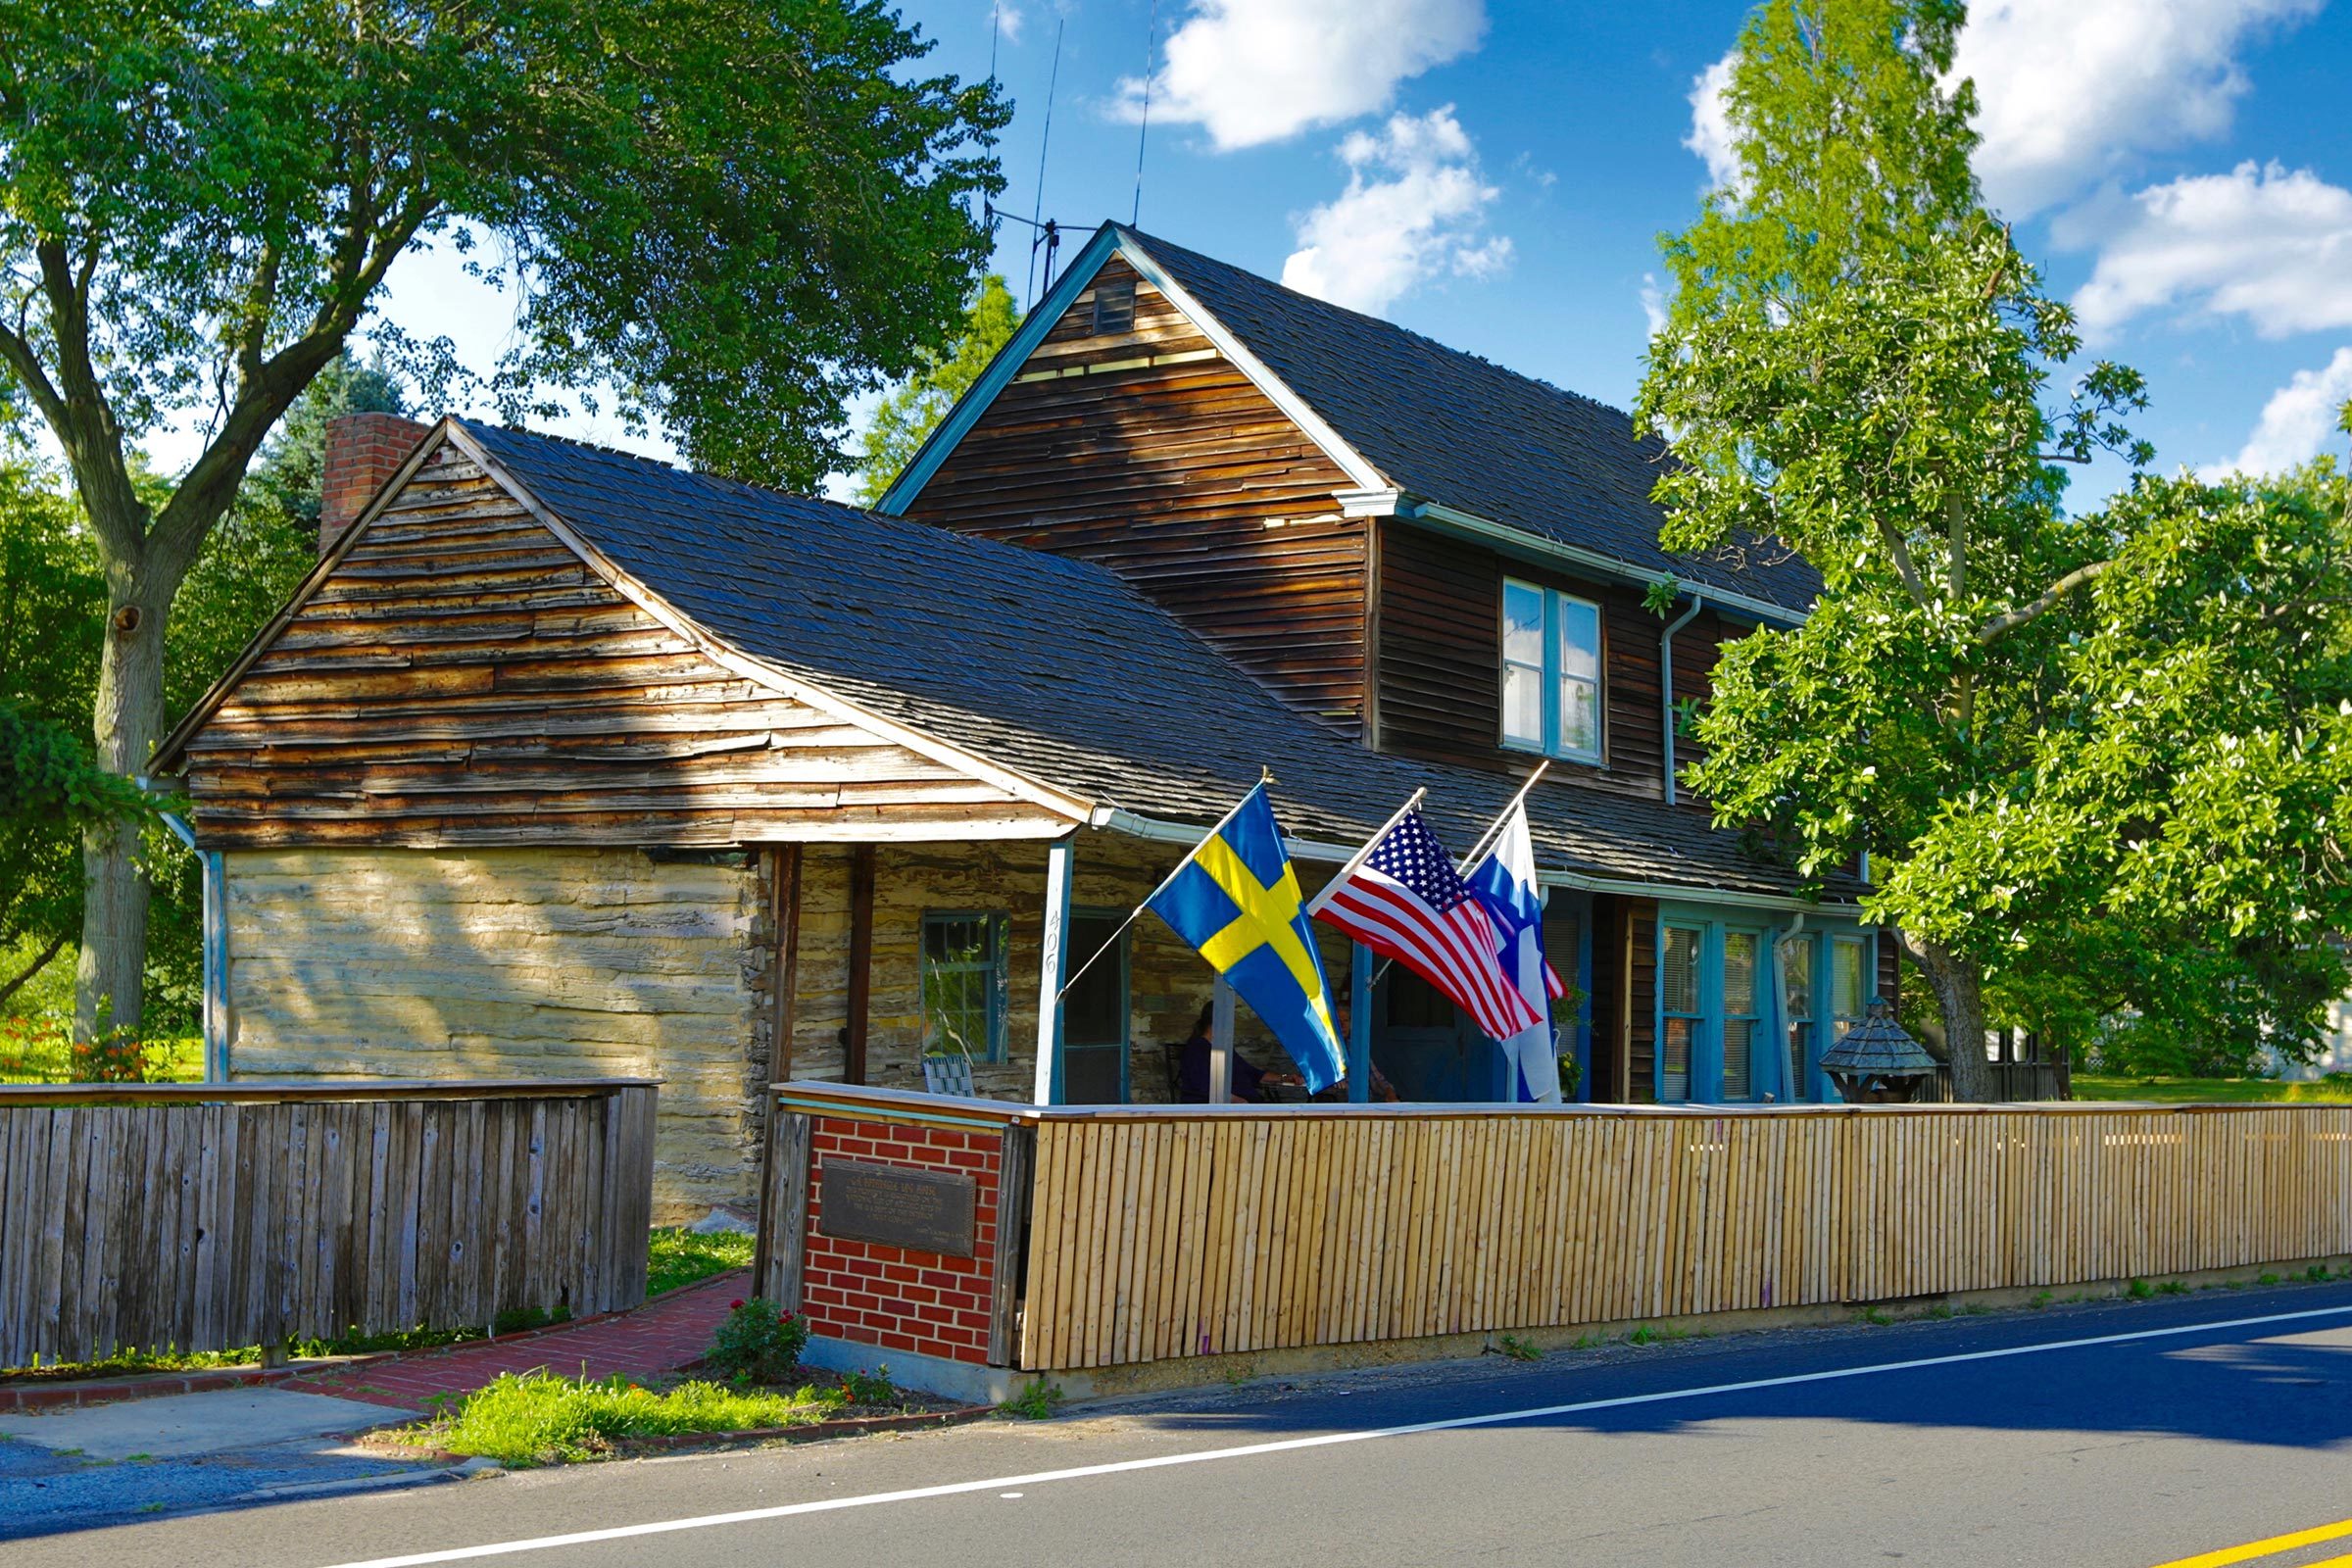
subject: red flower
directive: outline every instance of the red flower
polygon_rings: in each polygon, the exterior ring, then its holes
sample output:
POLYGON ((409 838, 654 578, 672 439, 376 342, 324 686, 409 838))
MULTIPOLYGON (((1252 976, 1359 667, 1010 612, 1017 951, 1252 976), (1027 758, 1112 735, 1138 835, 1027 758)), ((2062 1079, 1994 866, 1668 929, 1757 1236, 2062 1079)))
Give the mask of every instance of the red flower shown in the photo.
POLYGON ((738 1298, 730 1302, 731 1309, 740 1309, 747 1303, 742 1299, 738 1298))

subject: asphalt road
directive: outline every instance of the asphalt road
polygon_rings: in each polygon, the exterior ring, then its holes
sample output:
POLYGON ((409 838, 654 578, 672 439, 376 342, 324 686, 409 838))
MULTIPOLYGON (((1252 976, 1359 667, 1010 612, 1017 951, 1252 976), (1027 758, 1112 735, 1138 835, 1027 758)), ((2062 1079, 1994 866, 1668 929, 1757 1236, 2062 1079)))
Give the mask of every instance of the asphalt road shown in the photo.
POLYGON ((1878 1327, 1788 1332, 1331 1377, 1149 1401, 1038 1424, 999 1423, 910 1437, 522 1473, 377 1495, 296 1502, 49 1536, 0 1546, 5 1568, 445 1562, 726 1567, 760 1564, 1150 1565, 1530 1564, 2034 1564, 2148 1568, 2283 1535, 2306 1540, 2226 1559, 2281 1568, 2352 1563, 2352 1287, 2328 1284, 1878 1327))

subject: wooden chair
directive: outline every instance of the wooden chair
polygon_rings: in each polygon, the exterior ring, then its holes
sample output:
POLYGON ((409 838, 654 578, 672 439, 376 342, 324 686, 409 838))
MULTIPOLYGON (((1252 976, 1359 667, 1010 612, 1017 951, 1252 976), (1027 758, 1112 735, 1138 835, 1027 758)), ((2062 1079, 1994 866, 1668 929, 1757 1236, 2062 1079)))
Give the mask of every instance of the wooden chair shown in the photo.
POLYGON ((936 1095, 971 1098, 975 1096, 972 1058, 967 1046, 951 1034, 949 1042, 956 1048, 953 1054, 938 1049, 935 1041, 927 1046, 921 1060, 926 1092, 936 1095))
POLYGON ((1166 1098, 1169 1103, 1182 1102, 1182 1065, 1186 1044, 1162 1042, 1160 1046, 1164 1075, 1166 1098))

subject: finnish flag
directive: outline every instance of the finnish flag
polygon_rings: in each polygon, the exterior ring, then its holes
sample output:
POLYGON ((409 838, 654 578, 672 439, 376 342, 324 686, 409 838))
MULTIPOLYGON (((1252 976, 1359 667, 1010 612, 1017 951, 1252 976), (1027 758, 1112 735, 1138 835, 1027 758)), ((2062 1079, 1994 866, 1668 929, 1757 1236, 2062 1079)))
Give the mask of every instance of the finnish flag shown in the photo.
POLYGON ((1549 1004, 1566 991, 1544 952, 1541 900, 1529 828, 1523 804, 1513 808, 1491 851, 1465 879, 1489 914, 1497 935, 1500 966, 1541 1020, 1500 1044, 1514 1065, 1518 1100, 1556 1103, 1561 1099, 1549 1004))

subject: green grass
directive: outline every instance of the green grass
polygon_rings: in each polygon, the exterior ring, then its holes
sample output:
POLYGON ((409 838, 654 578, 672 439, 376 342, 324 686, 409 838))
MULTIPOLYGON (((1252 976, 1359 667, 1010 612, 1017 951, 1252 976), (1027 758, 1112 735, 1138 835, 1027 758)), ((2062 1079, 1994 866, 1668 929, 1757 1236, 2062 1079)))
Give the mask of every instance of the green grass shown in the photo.
POLYGON ((680 1228, 657 1228, 650 1234, 648 1297, 655 1297, 728 1270, 750 1267, 754 1258, 755 1237, 733 1233, 697 1234, 680 1228))
POLYGON ((2352 1075, 2337 1074, 2317 1082, 2281 1082, 2264 1079, 2205 1079, 2163 1077, 2098 1076, 2076 1073, 2073 1078, 2074 1093, 2078 1100, 2175 1102, 2352 1103, 2352 1075))
POLYGON ((843 1403, 840 1391, 812 1386, 791 1393, 734 1390, 710 1382, 687 1382, 661 1394, 618 1378, 602 1381, 564 1378, 542 1372, 505 1375, 466 1398, 454 1411, 400 1433, 405 1441, 465 1455, 490 1457, 512 1466, 588 1459, 610 1450, 615 1439, 687 1433, 727 1432, 810 1424, 825 1418, 843 1403))

